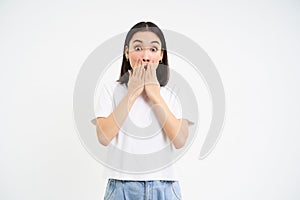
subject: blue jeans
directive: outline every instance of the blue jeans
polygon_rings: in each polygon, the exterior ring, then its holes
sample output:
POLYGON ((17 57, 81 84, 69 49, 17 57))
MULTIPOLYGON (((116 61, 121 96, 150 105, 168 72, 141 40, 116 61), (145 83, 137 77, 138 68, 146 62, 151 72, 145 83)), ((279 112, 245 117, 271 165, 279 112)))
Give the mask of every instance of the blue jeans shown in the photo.
POLYGON ((164 180, 139 181, 124 180, 112 179, 108 179, 104 200, 182 200, 181 193, 181 189, 178 181, 164 180))

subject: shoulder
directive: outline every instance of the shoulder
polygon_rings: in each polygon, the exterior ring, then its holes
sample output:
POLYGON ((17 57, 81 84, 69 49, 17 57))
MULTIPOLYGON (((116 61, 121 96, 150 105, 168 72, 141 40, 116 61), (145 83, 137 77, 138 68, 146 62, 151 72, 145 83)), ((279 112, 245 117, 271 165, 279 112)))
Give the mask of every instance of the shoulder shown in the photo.
POLYGON ((166 86, 161 88, 161 95, 165 101, 169 108, 176 117, 177 119, 182 118, 182 109, 180 100, 178 95, 179 89, 179 88, 175 86, 170 87, 166 87, 166 86))
POLYGON ((98 85, 97 89, 95 90, 100 91, 104 92, 103 91, 110 93, 111 94, 112 94, 114 90, 119 89, 126 89, 126 86, 116 81, 106 81, 108 82, 103 82, 99 84, 98 85))

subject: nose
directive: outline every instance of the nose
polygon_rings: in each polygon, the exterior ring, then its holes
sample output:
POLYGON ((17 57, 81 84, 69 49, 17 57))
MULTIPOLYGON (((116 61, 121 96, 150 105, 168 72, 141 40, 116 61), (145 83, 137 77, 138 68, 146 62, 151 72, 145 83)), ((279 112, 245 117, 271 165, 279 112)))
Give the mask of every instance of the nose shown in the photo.
POLYGON ((147 59, 143 58, 143 62, 150 62, 150 59, 147 59))
POLYGON ((144 51, 144 53, 142 57, 143 62, 150 62, 150 57, 148 51, 144 51))

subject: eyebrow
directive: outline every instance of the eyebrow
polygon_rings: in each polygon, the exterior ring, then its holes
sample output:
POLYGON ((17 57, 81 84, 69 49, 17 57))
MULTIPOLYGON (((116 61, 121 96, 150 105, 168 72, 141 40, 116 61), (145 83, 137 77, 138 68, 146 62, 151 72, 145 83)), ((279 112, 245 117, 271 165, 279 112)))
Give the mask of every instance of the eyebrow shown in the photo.
MULTIPOLYGON (((144 43, 140 40, 137 39, 133 41, 133 43, 136 42, 144 43)), ((161 44, 157 41, 153 41, 150 43, 156 43, 160 45, 161 44)))

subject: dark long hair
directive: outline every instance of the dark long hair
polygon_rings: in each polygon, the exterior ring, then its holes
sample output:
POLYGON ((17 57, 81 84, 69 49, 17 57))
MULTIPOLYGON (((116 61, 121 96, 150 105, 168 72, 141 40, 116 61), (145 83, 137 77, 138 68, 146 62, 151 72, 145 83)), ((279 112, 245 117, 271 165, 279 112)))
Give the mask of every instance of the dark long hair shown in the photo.
POLYGON ((129 43, 132 37, 136 32, 143 31, 150 31, 156 34, 160 39, 162 44, 161 43, 162 52, 163 50, 163 55, 162 62, 160 62, 156 70, 157 78, 159 83, 161 87, 165 86, 168 82, 169 78, 169 66, 168 61, 166 44, 165 39, 163 33, 159 27, 153 23, 151 22, 139 22, 131 28, 127 34, 124 45, 123 52, 123 57, 120 75, 119 80, 116 81, 122 84, 126 83, 126 87, 129 79, 129 75, 128 70, 132 70, 132 68, 129 61, 128 62, 125 55, 126 45, 129 49, 129 43))

